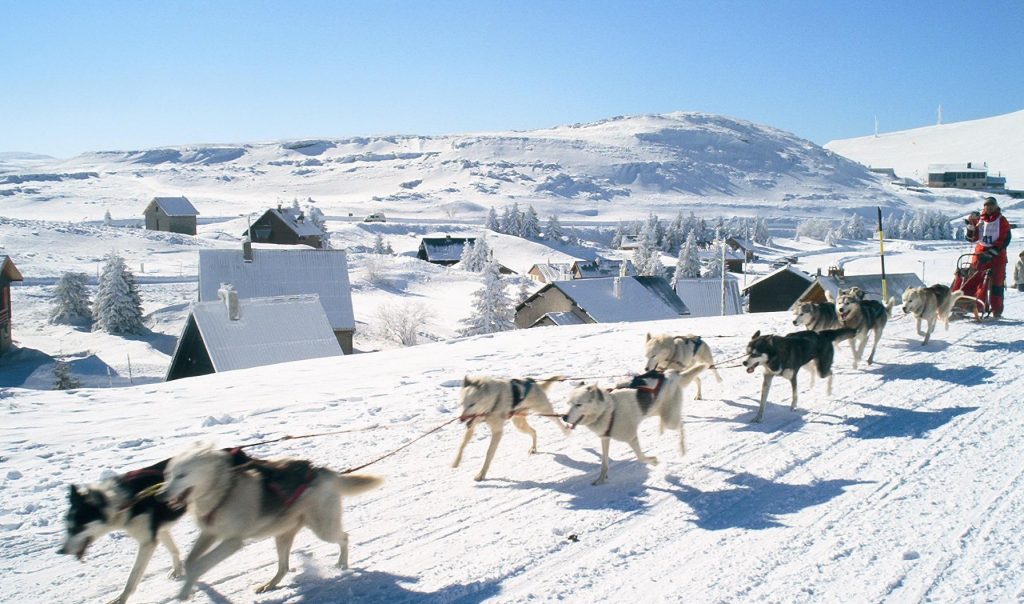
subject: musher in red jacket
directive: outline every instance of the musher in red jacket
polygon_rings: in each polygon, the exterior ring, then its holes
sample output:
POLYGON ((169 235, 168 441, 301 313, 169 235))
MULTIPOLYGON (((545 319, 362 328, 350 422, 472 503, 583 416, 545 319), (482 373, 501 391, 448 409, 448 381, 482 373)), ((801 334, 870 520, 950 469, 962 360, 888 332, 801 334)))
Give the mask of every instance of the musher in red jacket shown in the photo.
MULTIPOLYGON (((991 270, 989 301, 990 307, 993 317, 998 319, 1002 316, 1007 258, 1007 248, 1010 242, 1011 232, 1010 224, 1002 214, 995 198, 989 197, 985 200, 980 217, 972 216, 968 221, 966 236, 969 241, 976 242, 975 253, 972 264, 977 271, 991 270)), ((984 298, 983 280, 974 296, 980 298, 984 298)))

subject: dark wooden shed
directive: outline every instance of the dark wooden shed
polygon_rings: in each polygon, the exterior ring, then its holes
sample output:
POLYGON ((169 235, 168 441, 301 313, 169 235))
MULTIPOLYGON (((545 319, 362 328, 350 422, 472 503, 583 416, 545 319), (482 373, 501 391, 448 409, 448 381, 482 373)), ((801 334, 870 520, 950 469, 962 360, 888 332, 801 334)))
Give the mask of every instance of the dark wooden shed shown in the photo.
POLYGON ((808 275, 788 264, 744 288, 743 292, 748 295, 748 312, 772 312, 789 310, 792 305, 808 288, 814 280, 813 276, 808 275))

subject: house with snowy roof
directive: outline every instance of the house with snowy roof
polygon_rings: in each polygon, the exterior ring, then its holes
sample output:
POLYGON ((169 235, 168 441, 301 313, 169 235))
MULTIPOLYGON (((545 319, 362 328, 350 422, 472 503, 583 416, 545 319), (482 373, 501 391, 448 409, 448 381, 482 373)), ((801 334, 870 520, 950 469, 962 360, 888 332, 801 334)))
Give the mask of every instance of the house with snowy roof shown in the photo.
POLYGON ((635 267, 630 260, 615 260, 604 258, 599 256, 590 261, 579 260, 572 263, 571 272, 573 279, 582 279, 603 278, 621 276, 636 276, 636 272, 635 267))
POLYGON ((784 311, 790 309, 793 304, 807 289, 815 278, 787 264, 755 281, 742 290, 748 297, 748 313, 784 311))
POLYGON ((280 206, 268 210, 250 225, 242 234, 254 243, 263 243, 283 245, 293 245, 298 244, 307 245, 316 249, 323 249, 325 236, 322 229, 306 217, 302 211, 296 211, 292 208, 284 208, 280 206))
POLYGON ((516 307, 515 325, 519 328, 552 325, 643 321, 678 318, 689 314, 689 310, 665 279, 658 277, 610 277, 550 282, 516 307))
POLYGON ((757 259, 756 250, 756 244, 752 241, 748 239, 737 237, 730 237, 726 239, 726 244, 732 251, 745 257, 746 261, 750 262, 757 259))
POLYGON ((8 255, 0 255, 0 355, 4 354, 12 345, 12 321, 10 284, 15 281, 23 281, 23 277, 8 255))
POLYGON ((281 363, 343 355, 318 295, 281 296, 241 299, 229 284, 218 289, 219 300, 193 303, 187 321, 176 345, 165 381, 281 363))
MULTIPOLYGON (((737 273, 742 273, 744 269, 743 265, 745 261, 742 253, 730 249, 726 245, 726 268, 728 272, 737 273)), ((715 263, 721 263, 721 251, 719 247, 719 250, 698 250, 697 255, 702 264, 715 263)))
POLYGON ((579 258, 553 248, 545 244, 517 236, 487 231, 486 236, 486 243, 493 259, 509 273, 514 274, 526 275, 536 266, 540 264, 554 264, 558 265, 567 264, 580 260, 579 258))
POLYGON ((199 250, 199 302, 210 302, 218 300, 218 292, 224 282, 232 284, 240 299, 317 294, 337 341, 346 355, 353 351, 352 341, 355 328, 346 253, 342 250, 284 249, 253 249, 251 245, 244 244, 241 250, 223 249, 199 250))
POLYGON ((144 211, 145 223, 145 229, 150 230, 195 235, 197 231, 197 221, 198 211, 185 196, 177 197, 154 197, 144 211))
POLYGON ((542 263, 535 264, 527 271, 527 275, 532 279, 540 283, 548 283, 561 280, 568 280, 571 276, 572 263, 542 263))
POLYGON ((453 265, 459 262, 464 247, 476 241, 476 237, 453 237, 449 235, 442 237, 422 237, 416 257, 424 261, 445 266, 453 265))
POLYGON ((723 282, 721 278, 697 278, 679 279, 676 284, 675 292, 690 311, 690 316, 698 317, 730 315, 743 314, 742 298, 739 288, 738 280, 731 275, 727 275, 725 281, 725 305, 724 314, 722 309, 723 297, 723 282))
MULTIPOLYGON (((882 297, 882 274, 847 275, 843 269, 832 268, 827 275, 817 275, 811 283, 792 305, 794 307, 800 304, 822 302, 830 300, 835 301, 838 297, 839 291, 856 287, 860 288, 865 293, 865 298, 885 303, 882 297)), ((886 293, 889 298, 895 297, 897 302, 902 299, 903 292, 912 287, 926 287, 921 279, 914 273, 896 273, 886 275, 886 293)))

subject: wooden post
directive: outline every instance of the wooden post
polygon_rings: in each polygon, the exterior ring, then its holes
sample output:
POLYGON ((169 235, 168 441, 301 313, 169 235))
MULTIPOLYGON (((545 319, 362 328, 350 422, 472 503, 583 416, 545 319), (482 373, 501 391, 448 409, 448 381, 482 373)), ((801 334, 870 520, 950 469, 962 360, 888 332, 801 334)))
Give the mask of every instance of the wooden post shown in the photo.
POLYGON ((882 303, 886 304, 888 300, 885 266, 884 255, 884 235, 882 223, 882 215, 881 208, 877 207, 878 236, 879 240, 882 281, 882 303))

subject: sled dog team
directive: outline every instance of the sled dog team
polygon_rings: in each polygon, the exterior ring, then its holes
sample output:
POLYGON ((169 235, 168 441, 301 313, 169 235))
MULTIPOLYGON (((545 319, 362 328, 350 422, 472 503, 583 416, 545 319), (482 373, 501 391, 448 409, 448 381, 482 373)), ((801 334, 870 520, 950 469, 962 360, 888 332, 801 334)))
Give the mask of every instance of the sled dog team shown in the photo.
MULTIPOLYGON (((279 561, 274 577, 256 588, 257 593, 275 588, 289 569, 290 548, 297 532, 307 526, 322 540, 339 545, 338 568, 348 567, 348 538, 342 526, 342 497, 375 489, 382 481, 379 477, 338 473, 299 459, 264 460, 253 458, 237 449, 218 449, 208 445, 197 445, 170 459, 90 485, 71 485, 66 538, 58 553, 75 555, 81 561, 91 542, 109 532, 122 529, 138 542, 139 548, 123 592, 112 602, 123 604, 135 591, 158 544, 163 544, 172 556, 172 578, 185 578, 177 598, 188 599, 199 577, 243 547, 245 540, 274 537, 279 561), (201 533, 183 564, 168 531, 190 509, 201 533)), ((695 382, 697 400, 702 398, 700 374, 707 369, 721 382, 709 345, 698 336, 648 335, 645 342, 646 372, 608 388, 581 383, 569 395, 565 414, 556 413, 546 392, 561 376, 542 380, 465 376, 460 393, 461 421, 467 426, 452 467, 458 466, 478 424, 487 424, 491 437, 477 481, 485 479, 507 421, 531 437, 530 454, 537 451, 537 433, 526 420, 529 415, 545 415, 566 434, 581 424, 601 438, 601 470, 593 485, 607 482, 610 440, 628 443, 641 463, 658 464, 658 460, 643 453, 638 436, 639 424, 648 417, 659 417, 661 430, 678 430, 680 451, 686 453, 681 407, 683 390, 695 382)), ((791 409, 797 408, 797 374, 804 368, 826 380, 831 395, 834 344, 849 340, 856 369, 872 334, 874 342, 866 363, 870 364, 895 302, 867 301, 859 287, 841 291, 835 302, 804 304, 795 309, 794 324, 805 329, 785 335, 753 334, 742 363, 749 374, 762 367, 763 379, 759 408, 752 421, 762 421, 772 380, 777 376, 789 380, 792 388, 791 409)), ((927 342, 938 319, 948 327, 949 312, 958 297, 947 286, 937 285, 927 288, 912 288, 903 294, 903 311, 918 318, 917 331, 927 342)))

